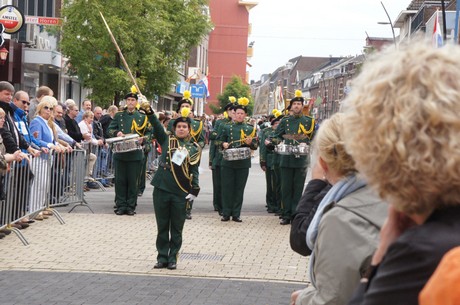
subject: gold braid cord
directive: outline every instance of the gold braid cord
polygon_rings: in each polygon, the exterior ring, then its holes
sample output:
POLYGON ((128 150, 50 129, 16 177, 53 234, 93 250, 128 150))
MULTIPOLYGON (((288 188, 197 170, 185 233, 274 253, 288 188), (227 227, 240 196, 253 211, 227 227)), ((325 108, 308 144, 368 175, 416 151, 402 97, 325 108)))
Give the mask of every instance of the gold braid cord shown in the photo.
POLYGON ((244 140, 249 137, 254 138, 256 132, 256 128, 255 125, 252 131, 249 135, 246 135, 244 131, 244 128, 241 129, 241 133, 240 140, 244 140))
POLYGON ((191 135, 196 143, 197 141, 198 143, 198 139, 196 137, 202 130, 203 126, 203 122, 201 120, 198 128, 195 132, 193 129, 193 127, 191 127, 191 135))
POLYGON ((145 129, 148 123, 148 119, 146 115, 144 121, 140 127, 137 124, 135 119, 133 119, 132 123, 131 130, 135 131, 139 136, 143 136, 145 132, 145 129))
POLYGON ((306 135, 310 135, 311 138, 311 135, 314 129, 315 124, 314 119, 312 119, 311 126, 311 128, 307 131, 302 123, 299 123, 298 134, 302 133, 306 135))
POLYGON ((193 145, 197 148, 197 152, 194 154, 190 156, 190 165, 195 165, 200 161, 201 157, 202 149, 200 145, 196 142, 194 142, 193 145))
MULTIPOLYGON (((189 154, 187 154, 187 156, 180 167, 181 173, 176 173, 176 167, 179 167, 172 162, 171 163, 171 171, 175 180, 177 185, 179 186, 181 190, 188 194, 189 190, 186 190, 179 180, 177 175, 182 175, 190 184, 192 180, 192 176, 189 173, 189 169, 187 165, 187 163, 191 163, 189 154)), ((174 152, 179 148, 179 144, 177 139, 173 136, 170 136, 169 143, 169 149, 168 153, 169 157, 169 160, 172 160, 173 152, 174 152)), ((185 183, 185 181, 182 182, 185 183)))

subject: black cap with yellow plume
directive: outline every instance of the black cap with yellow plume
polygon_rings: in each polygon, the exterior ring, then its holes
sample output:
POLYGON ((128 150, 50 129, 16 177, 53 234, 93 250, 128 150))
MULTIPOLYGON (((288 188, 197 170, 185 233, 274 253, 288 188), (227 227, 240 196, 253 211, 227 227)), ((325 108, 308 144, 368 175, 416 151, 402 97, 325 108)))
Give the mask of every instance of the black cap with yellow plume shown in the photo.
POLYGON ((234 106, 235 112, 237 109, 241 109, 247 113, 248 111, 247 107, 249 103, 249 99, 245 97, 241 97, 243 98, 239 98, 237 104, 234 106))
POLYGON ((224 107, 224 111, 232 110, 235 104, 236 100, 237 99, 233 96, 229 96, 228 101, 229 99, 229 103, 224 107))
POLYGON ((125 95, 124 99, 127 100, 125 99, 131 98, 135 98, 137 101, 138 97, 138 91, 136 87, 136 86, 133 85, 131 88, 131 92, 125 95))
POLYGON ((182 105, 185 104, 189 104, 191 109, 193 109, 193 100, 191 98, 191 92, 187 90, 185 90, 183 94, 183 99, 179 101, 178 106, 176 110, 176 111, 178 114, 180 110, 182 105))
POLYGON ((273 124, 278 121, 282 119, 284 116, 281 111, 280 111, 277 109, 273 109, 272 113, 273 115, 273 119, 270 120, 271 124, 273 124))
POLYGON ((191 109, 189 108, 182 108, 180 111, 180 116, 176 118, 173 124, 174 130, 176 127, 176 125, 180 122, 184 122, 188 124, 190 128, 191 123, 191 119, 189 117, 190 112, 191 114, 191 109))
POLYGON ((302 102, 300 103, 304 104, 304 99, 302 95, 302 91, 300 90, 296 90, 295 93, 295 97, 290 100, 290 104, 288 108, 289 110, 293 102, 302 102))

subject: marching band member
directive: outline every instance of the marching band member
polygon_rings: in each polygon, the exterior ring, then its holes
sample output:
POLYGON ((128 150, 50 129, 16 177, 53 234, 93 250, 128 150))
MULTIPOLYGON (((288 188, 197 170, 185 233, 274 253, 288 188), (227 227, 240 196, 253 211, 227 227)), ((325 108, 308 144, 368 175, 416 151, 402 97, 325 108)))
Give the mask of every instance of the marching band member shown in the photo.
POLYGON ((222 196, 221 167, 222 156, 221 147, 222 143, 217 140, 217 136, 222 125, 233 123, 232 122, 232 118, 234 114, 233 106, 236 101, 236 98, 232 96, 229 97, 229 102, 224 108, 224 118, 220 119, 215 122, 214 130, 212 131, 210 135, 209 162, 209 166, 212 171, 213 191, 213 204, 214 210, 218 212, 221 217, 222 215, 222 196))
MULTIPOLYGON (((137 205, 138 191, 138 183, 144 155, 142 150, 134 150, 134 151, 114 153, 113 157, 115 172, 115 214, 120 215, 128 215, 133 216, 137 205)), ((137 134, 140 136, 138 140, 141 145, 145 131, 148 124, 148 120, 146 116, 138 111, 136 107, 138 99, 138 94, 131 92, 125 96, 126 106, 123 111, 116 113, 108 128, 108 133, 109 137, 122 137, 131 134, 137 134)))
POLYGON ((182 233, 186 216, 186 208, 188 201, 194 200, 198 195, 200 188, 198 182, 198 165, 201 155, 201 148, 191 137, 191 120, 189 116, 190 108, 182 108, 181 115, 173 123, 173 135, 165 132, 161 123, 154 113, 148 102, 143 102, 140 108, 147 114, 148 118, 154 129, 154 135, 163 150, 159 160, 159 167, 153 178, 151 183, 154 187, 153 200, 158 233, 156 241, 156 247, 158 252, 157 261, 154 268, 160 268, 177 269, 177 257, 182 244, 182 233))
POLYGON ((222 142, 222 148, 226 150, 235 148, 238 149, 237 159, 232 157, 226 160, 226 154, 231 151, 223 152, 224 156, 221 165, 221 175, 222 181, 225 181, 225 187, 222 187, 222 191, 223 215, 220 221, 229 221, 231 215, 234 222, 242 222, 240 216, 243 200, 244 190, 248 178, 249 170, 251 166, 251 161, 250 150, 248 155, 244 155, 244 148, 248 148, 252 150, 256 150, 258 146, 258 141, 256 135, 256 126, 251 126, 244 123, 245 118, 247 114, 247 106, 249 101, 246 97, 238 99, 238 104, 234 106, 235 111, 233 124, 223 125, 223 128, 218 136, 218 140, 222 142), (241 154, 246 158, 240 159, 241 154))
POLYGON ((275 162, 278 156, 274 151, 274 146, 271 142, 271 139, 274 135, 276 129, 279 124, 280 120, 284 117, 280 111, 276 109, 274 109, 270 118, 270 122, 271 126, 262 130, 260 140, 260 166, 265 173, 267 190, 266 195, 267 211, 270 213, 280 213, 280 203, 281 199, 280 194, 280 178, 275 171, 275 162))
MULTIPOLYGON (((301 197, 307 173, 307 169, 309 162, 309 158, 307 154, 299 155, 292 154, 288 155, 280 155, 281 183, 281 194, 282 214, 281 225, 285 225, 290 224, 292 217, 296 210, 297 205, 301 197)), ((272 143, 276 145, 281 143, 284 139, 284 143, 293 147, 300 146, 308 146, 313 138, 315 133, 315 123, 313 118, 308 116, 304 116, 302 112, 304 104, 304 99, 300 90, 296 90, 295 96, 290 102, 288 109, 291 114, 283 118, 276 129, 272 143)))
MULTIPOLYGON (((178 106, 176 110, 177 113, 180 113, 182 109, 187 108, 190 110, 189 116, 191 120, 191 128, 190 130, 191 140, 195 142, 202 148, 204 148, 206 142, 205 139, 205 134, 203 131, 203 122, 199 120, 193 118, 193 100, 191 99, 191 95, 190 91, 186 90, 183 94, 183 100, 179 101, 178 106)), ((190 200, 187 207, 186 219, 192 219, 191 212, 193 204, 193 200, 190 200)), ((171 119, 168 125, 168 131, 173 134, 174 132, 173 128, 175 120, 171 119)))

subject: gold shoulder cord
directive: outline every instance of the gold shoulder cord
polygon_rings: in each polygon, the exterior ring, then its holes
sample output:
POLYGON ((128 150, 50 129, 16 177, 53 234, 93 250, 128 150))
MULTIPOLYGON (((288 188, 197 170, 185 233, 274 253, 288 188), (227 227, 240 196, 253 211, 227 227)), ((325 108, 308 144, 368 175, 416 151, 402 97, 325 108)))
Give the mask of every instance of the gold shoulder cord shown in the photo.
POLYGON ((300 133, 307 134, 311 135, 311 134, 313 131, 315 124, 314 119, 312 119, 311 126, 309 130, 307 131, 301 122, 300 124, 299 122, 299 128, 297 133, 300 134, 300 133))
POLYGON ((196 131, 194 131, 192 125, 191 128, 191 135, 195 141, 197 141, 196 137, 202 130, 203 126, 203 122, 201 120, 198 128, 196 131))
POLYGON ((248 135, 245 134, 244 129, 243 127, 241 130, 240 140, 244 140, 248 137, 254 138, 256 132, 256 128, 254 125, 252 132, 248 135))
POLYGON ((190 165, 195 165, 199 162, 201 158, 202 148, 195 142, 193 142, 193 145, 197 148, 197 152, 194 154, 190 156, 190 165))
MULTIPOLYGON (((169 145, 168 156, 169 154, 169 160, 172 160, 172 149, 175 148, 177 149, 179 146, 178 141, 174 136, 170 136, 169 145)), ((188 154, 186 158, 182 163, 181 168, 185 176, 190 182, 192 177, 190 176, 189 171, 187 165, 186 167, 187 162, 190 162, 190 157, 188 154)), ((185 189, 183 187, 178 180, 178 179, 175 172, 175 168, 173 164, 171 164, 171 171, 175 180, 176 184, 178 185, 180 189, 186 193, 188 193, 189 192, 185 189)))
POLYGON ((148 120, 146 115, 144 121, 140 127, 137 124, 135 119, 133 119, 132 123, 131 130, 135 131, 139 136, 143 136, 145 132, 145 129, 148 123, 148 120))

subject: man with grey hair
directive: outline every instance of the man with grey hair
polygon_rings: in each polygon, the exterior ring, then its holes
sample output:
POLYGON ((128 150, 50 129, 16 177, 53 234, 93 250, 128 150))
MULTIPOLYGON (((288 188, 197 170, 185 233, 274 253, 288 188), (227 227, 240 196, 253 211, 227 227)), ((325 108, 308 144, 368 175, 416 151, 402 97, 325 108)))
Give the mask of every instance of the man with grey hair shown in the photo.
POLYGON ((82 108, 75 119, 78 122, 76 123, 80 123, 81 122, 83 118, 83 114, 87 111, 91 111, 92 109, 92 104, 91 100, 87 99, 85 99, 82 103, 82 108))
POLYGON ((33 120, 35 116, 36 108, 39 103, 44 96, 53 96, 54 94, 53 90, 50 88, 46 86, 41 86, 37 89, 35 98, 33 98, 30 102, 29 111, 27 116, 29 123, 33 120))

